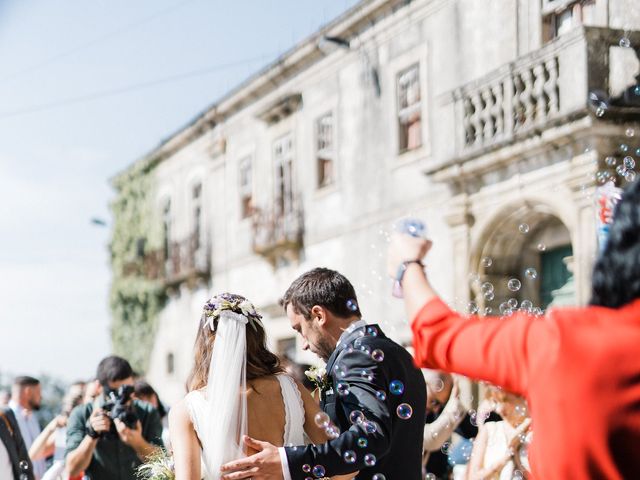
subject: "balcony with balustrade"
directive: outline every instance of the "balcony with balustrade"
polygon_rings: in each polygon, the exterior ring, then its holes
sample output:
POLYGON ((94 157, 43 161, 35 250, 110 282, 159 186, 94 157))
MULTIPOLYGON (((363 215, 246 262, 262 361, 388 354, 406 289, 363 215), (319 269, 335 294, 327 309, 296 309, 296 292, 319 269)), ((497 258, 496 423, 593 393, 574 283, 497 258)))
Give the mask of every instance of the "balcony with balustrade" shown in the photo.
MULTIPOLYGON (((453 121, 453 138, 449 138, 445 149, 447 153, 426 172, 441 177, 450 177, 464 164, 467 171, 475 168, 485 171, 502 155, 489 155, 499 150, 508 149, 509 153, 501 157, 513 157, 536 144, 555 141, 554 136, 571 136, 576 130, 590 127, 598 118, 598 112, 590 109, 589 94, 594 91, 612 92, 612 53, 623 36, 631 37, 634 44, 640 43, 640 33, 593 27, 579 27, 536 50, 480 78, 447 93, 442 100, 443 115, 453 121), (561 131, 550 133, 555 127, 562 127, 561 131), (467 163, 477 164, 472 168, 467 163)), ((615 121, 615 115, 609 115, 601 121, 615 121)), ((634 50, 626 49, 632 56, 634 50)))
POLYGON ((298 259, 303 246, 304 226, 302 210, 300 202, 296 200, 292 206, 284 211, 276 205, 270 207, 254 209, 253 218, 253 251, 268 260, 274 267, 284 261, 294 261, 298 259))

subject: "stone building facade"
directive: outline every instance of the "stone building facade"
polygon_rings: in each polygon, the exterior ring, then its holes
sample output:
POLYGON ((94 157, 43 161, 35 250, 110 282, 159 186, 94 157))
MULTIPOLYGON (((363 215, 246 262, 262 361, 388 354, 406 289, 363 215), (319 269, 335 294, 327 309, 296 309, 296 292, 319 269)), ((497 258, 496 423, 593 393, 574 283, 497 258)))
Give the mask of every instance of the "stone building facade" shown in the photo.
POLYGON ((604 159, 624 156, 620 144, 635 150, 634 117, 617 108, 590 109, 589 93, 598 89, 613 97, 634 85, 639 61, 624 40, 640 46, 640 12, 635 0, 364 0, 237 87, 130 168, 146 165, 153 184, 153 208, 163 236, 161 283, 168 297, 157 319, 147 377, 170 403, 181 396, 192 361, 192 347, 202 304, 211 292, 230 291, 248 296, 264 314, 272 348, 301 362, 318 362, 296 348, 297 340, 277 302, 293 278, 316 265, 340 269, 355 285, 366 321, 378 324, 397 341, 410 346, 410 334, 401 303, 391 297, 385 266, 386 238, 394 221, 406 215, 424 219, 435 245, 426 267, 437 289, 454 306, 496 315, 510 298, 544 308, 554 300, 554 292, 565 284, 563 303, 588 302, 590 269, 596 252, 594 191, 606 174, 625 182, 604 159), (507 286, 515 278, 522 286, 515 291, 507 286))

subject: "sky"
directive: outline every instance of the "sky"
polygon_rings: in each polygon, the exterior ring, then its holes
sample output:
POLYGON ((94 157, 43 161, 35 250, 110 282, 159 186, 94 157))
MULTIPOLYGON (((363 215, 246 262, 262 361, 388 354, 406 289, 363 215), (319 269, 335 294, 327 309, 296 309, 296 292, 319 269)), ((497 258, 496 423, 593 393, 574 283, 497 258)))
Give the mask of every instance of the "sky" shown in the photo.
POLYGON ((92 225, 91 218, 101 218, 110 223, 109 204, 114 195, 108 179, 159 144, 237 84, 350 7, 358 0, 105 0, 53 2, 49 0, 0 0, 0 375, 47 373, 68 381, 92 376, 99 360, 110 352, 108 299, 110 279, 108 247, 110 228, 92 225))

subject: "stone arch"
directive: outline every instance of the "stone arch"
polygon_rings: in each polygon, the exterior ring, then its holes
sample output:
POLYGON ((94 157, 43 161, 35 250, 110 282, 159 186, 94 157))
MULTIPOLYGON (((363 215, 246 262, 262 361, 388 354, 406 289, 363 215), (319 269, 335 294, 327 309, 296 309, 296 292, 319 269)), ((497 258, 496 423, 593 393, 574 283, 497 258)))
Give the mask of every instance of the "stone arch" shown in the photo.
MULTIPOLYGON (((472 239, 469 269, 470 275, 470 296, 484 314, 500 314, 500 304, 514 298, 519 304, 524 300, 530 300, 534 307, 546 307, 551 299, 561 294, 556 291, 570 278, 572 254, 575 250, 573 234, 577 220, 565 204, 553 204, 549 199, 529 197, 514 203, 500 205, 492 214, 483 216, 484 221, 474 229, 476 234, 472 239), (508 280, 517 279, 521 286, 516 292, 508 289, 508 280), (493 286, 493 297, 484 293, 483 286, 487 282, 493 286)), ((567 290, 564 294, 575 297, 571 290, 567 290)))

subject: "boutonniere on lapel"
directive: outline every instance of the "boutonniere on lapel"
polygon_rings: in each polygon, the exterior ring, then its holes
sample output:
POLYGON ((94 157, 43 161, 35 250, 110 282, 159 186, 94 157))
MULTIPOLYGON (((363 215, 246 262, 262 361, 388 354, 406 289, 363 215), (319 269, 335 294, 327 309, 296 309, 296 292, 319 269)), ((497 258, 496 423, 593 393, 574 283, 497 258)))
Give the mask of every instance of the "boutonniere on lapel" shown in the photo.
POLYGON ((325 368, 312 366, 310 369, 305 371, 306 376, 316 387, 316 391, 321 393, 327 390, 331 387, 331 382, 325 368))

